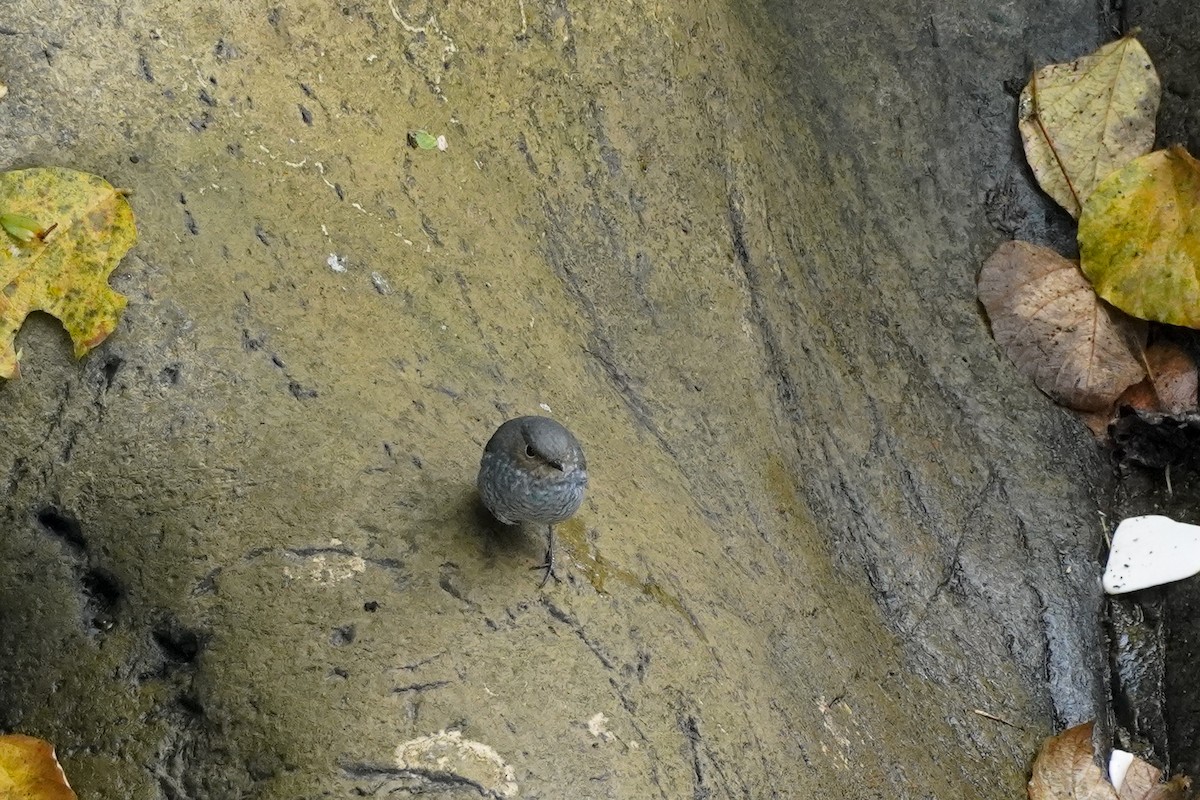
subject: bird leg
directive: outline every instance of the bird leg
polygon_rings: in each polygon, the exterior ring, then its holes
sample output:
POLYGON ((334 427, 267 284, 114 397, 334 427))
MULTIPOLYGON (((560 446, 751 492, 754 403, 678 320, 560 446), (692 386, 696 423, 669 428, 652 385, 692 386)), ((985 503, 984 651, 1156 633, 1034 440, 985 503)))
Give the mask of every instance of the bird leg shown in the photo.
POLYGON ((543 587, 552 576, 556 582, 561 582, 561 578, 556 573, 554 567, 554 530, 553 525, 548 525, 547 547, 545 559, 545 563, 530 568, 546 570, 539 585, 539 589, 543 587))

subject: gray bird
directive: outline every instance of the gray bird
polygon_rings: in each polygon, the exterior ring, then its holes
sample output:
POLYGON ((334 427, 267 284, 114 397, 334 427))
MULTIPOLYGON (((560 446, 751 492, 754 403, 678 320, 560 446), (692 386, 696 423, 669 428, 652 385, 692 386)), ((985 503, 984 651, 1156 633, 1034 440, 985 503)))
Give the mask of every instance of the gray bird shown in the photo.
POLYGON ((485 446, 477 481, 477 487, 484 505, 500 522, 510 525, 525 522, 546 524, 548 532, 545 564, 533 568, 546 570, 540 585, 544 586, 550 577, 559 580, 554 568, 554 524, 567 520, 580 508, 588 480, 585 457, 578 441, 570 431, 555 420, 539 416, 524 416, 506 421, 495 432, 485 446))

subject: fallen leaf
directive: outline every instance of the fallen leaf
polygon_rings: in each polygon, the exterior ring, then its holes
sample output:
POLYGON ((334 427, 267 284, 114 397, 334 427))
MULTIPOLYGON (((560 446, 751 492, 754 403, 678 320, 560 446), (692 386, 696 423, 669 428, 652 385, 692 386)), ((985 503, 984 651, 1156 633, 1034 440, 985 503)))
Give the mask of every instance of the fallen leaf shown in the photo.
POLYGON ((1060 403, 1083 412, 1109 407, 1121 392, 1145 376, 1140 353, 1146 337, 1146 324, 1129 318, 1099 300, 1074 263, 1051 250, 1024 242, 1015 241, 1002 243, 985 262, 978 278, 978 293, 990 319, 994 337, 1020 370, 1031 377, 1039 388, 1060 403))
POLYGON ((1150 412, 1164 412, 1175 416, 1197 410, 1197 368, 1195 362, 1184 348, 1170 341, 1156 341, 1145 350, 1145 365, 1150 369, 1147 377, 1123 391, 1110 407, 1092 412, 1081 412, 1081 417, 1098 440, 1108 441, 1110 427, 1118 418, 1119 410, 1124 408, 1150 412))
POLYGON ((1095 763, 1092 741, 1093 723, 1088 722, 1069 729, 1045 741, 1034 763, 1028 787, 1028 800, 1118 800, 1118 796, 1102 768, 1095 763))
POLYGON ((1169 341, 1158 341, 1146 349, 1146 359, 1149 369, 1149 374, 1158 403, 1154 410, 1175 414, 1197 409, 1197 394, 1198 384, 1197 367, 1189 352, 1179 345, 1169 341))
POLYGON ((1191 786, 1191 780, 1185 777, 1175 776, 1165 783, 1155 787, 1142 797, 1135 800, 1188 800, 1192 796, 1189 791, 1191 786))
POLYGON ((1180 146, 1142 156, 1107 178, 1085 202, 1078 233, 1082 268, 1100 296, 1135 317, 1195 328, 1200 327, 1200 164, 1180 146))
POLYGON ((31 311, 45 311, 60 319, 73 340, 76 358, 100 343, 115 329, 127 299, 107 286, 108 277, 137 238, 132 211, 123 194, 97 176, 62 168, 39 168, 0 173, 0 207, 6 215, 36 221, 37 229, 26 243, 0 242, 0 378, 14 378, 18 372, 18 356, 13 344, 17 332, 31 311))
POLYGON ((1018 124, 1028 161, 1043 190, 1078 219, 1082 204, 1100 182, 1129 161, 1150 151, 1155 136, 1155 119, 1161 95, 1161 84, 1148 54, 1135 38, 1129 35, 1075 61, 1047 66, 1034 74, 1018 100, 1018 124))
POLYGON ((1119 407, 1126 407, 1155 412, 1160 411, 1161 402, 1155 389, 1153 380, 1148 377, 1125 390, 1118 398, 1110 410, 1111 420, 1116 418, 1116 412, 1119 407))
POLYGON ((0 736, 0 798, 7 800, 76 800, 77 796, 69 786, 50 743, 33 737, 17 734, 0 736))
POLYGON ((1162 770, 1139 758, 1135 757, 1126 772, 1118 794, 1118 800, 1185 800, 1187 790, 1190 786, 1190 781, 1185 777, 1177 776, 1166 782, 1162 782, 1162 770))

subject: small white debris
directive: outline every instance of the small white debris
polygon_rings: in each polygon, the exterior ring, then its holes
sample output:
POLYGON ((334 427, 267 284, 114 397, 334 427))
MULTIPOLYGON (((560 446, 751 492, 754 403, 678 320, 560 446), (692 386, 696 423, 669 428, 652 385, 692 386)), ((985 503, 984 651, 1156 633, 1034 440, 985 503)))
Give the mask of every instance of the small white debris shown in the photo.
POLYGON ((606 728, 608 720, 606 716, 602 713, 598 713, 588 720, 587 725, 588 730, 591 735, 606 742, 612 741, 616 736, 606 728))
POLYGON ((1109 766, 1109 775, 1110 781, 1115 788, 1119 791, 1123 784, 1128 770, 1134 759, 1134 755, 1125 751, 1114 749, 1110 757, 1109 766))
POLYGON ((444 151, 447 149, 448 145, 445 135, 439 135, 436 140, 437 148, 440 151, 444 151))
POLYGON ((391 293, 392 289, 389 282, 378 271, 373 271, 371 274, 371 281, 376 291, 382 295, 387 295, 391 293))
POLYGON ((1114 533, 1108 561, 1103 578, 1103 589, 1110 594, 1125 593, 1184 579, 1200 573, 1200 526, 1179 523, 1165 516, 1150 515, 1123 519, 1114 533))
POLYGON ((539 408, 548 413, 552 413, 551 408, 545 403, 539 403, 539 408))
POLYGON ((331 270, 337 273, 342 273, 346 272, 345 258, 331 252, 327 260, 327 264, 331 270))
POLYGON ((309 570, 309 578, 315 583, 323 585, 332 585, 364 573, 367 567, 367 562, 359 556, 346 556, 338 554, 318 554, 308 558, 309 570))
POLYGON ((519 789, 513 767, 504 762, 495 749, 481 742, 465 739, 459 731, 441 731, 435 734, 414 739, 400 744, 396 749, 395 762, 400 769, 428 782, 431 788, 444 788, 447 783, 465 783, 471 786, 483 796, 500 800, 516 797, 519 789))

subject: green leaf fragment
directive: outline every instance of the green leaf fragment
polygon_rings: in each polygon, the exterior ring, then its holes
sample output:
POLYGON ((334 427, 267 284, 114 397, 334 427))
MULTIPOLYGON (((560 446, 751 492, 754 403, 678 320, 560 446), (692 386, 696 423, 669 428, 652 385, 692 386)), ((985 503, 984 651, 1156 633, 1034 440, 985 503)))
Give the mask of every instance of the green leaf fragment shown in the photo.
POLYGON ((438 145, 437 138, 426 131, 422 130, 409 131, 408 138, 410 146, 416 147, 427 150, 436 149, 438 145))
POLYGON ((30 217, 13 213, 0 214, 0 224, 8 234, 22 242, 29 242, 36 238, 41 238, 45 233, 41 225, 30 217))

